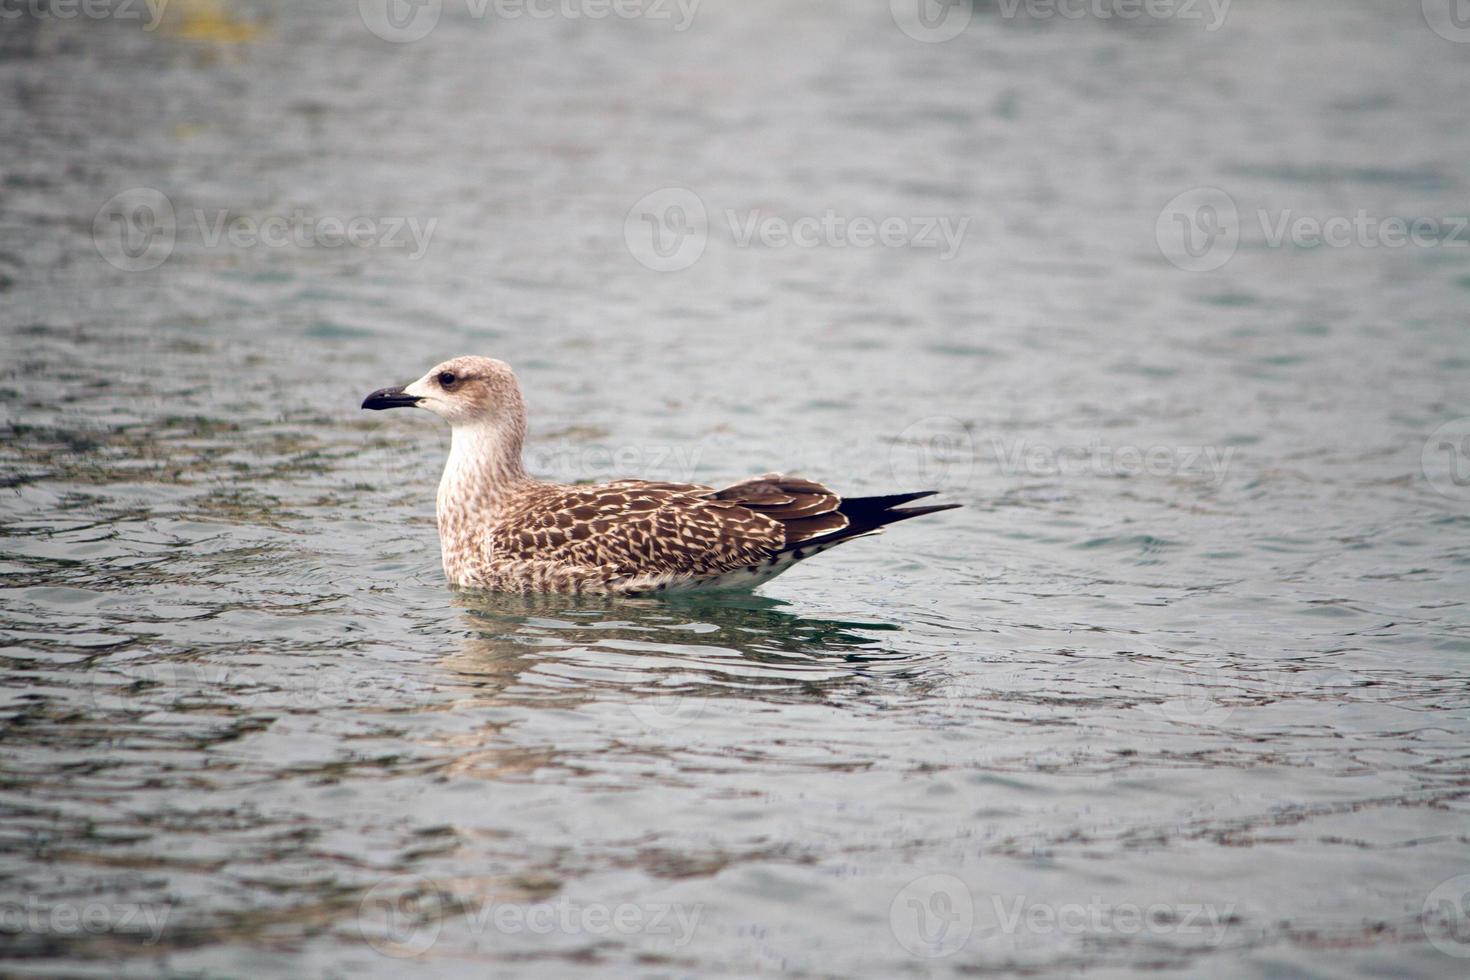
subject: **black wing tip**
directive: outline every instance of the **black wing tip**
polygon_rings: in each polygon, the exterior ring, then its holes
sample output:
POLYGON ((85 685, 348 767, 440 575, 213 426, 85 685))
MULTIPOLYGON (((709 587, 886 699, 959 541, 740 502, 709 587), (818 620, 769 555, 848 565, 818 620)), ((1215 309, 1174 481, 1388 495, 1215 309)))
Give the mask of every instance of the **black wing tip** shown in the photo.
POLYGON ((937 495, 941 491, 935 490, 922 491, 864 497, 847 497, 842 499, 839 509, 858 511, 888 510, 913 501, 937 495))
POLYGON ((936 495, 940 491, 923 491, 919 492, 862 498, 844 498, 837 509, 849 520, 848 527, 794 543, 788 551, 798 547, 805 549, 815 546, 828 546, 847 539, 874 533, 891 524, 917 517, 959 508, 964 505, 957 503, 936 504, 913 507, 899 507, 895 505, 936 495))
POLYGON ((846 516, 852 525, 872 525, 877 526, 910 517, 956 508, 963 505, 956 503, 928 505, 920 507, 900 507, 905 504, 937 495, 939 490, 921 491, 871 497, 843 498, 838 506, 839 512, 846 516))
POLYGON ((871 517, 866 523, 873 528, 879 528, 902 521, 918 517, 959 508, 963 504, 953 503, 902 508, 891 508, 871 517))
POLYGON ((890 509, 885 513, 899 520, 956 509, 963 507, 962 503, 946 503, 919 507, 890 509))

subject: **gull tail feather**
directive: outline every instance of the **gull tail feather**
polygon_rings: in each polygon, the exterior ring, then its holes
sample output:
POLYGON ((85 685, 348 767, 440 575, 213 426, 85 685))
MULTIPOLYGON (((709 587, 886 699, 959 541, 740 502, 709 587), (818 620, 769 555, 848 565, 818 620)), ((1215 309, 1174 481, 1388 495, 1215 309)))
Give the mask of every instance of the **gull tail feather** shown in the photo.
POLYGON ((809 551, 814 548, 822 550, 846 540, 879 532, 888 525, 924 515, 960 508, 962 504, 941 504, 912 507, 902 507, 898 505, 935 495, 939 491, 923 491, 910 493, 843 499, 837 509, 848 521, 847 527, 796 543, 786 551, 798 550, 809 551))

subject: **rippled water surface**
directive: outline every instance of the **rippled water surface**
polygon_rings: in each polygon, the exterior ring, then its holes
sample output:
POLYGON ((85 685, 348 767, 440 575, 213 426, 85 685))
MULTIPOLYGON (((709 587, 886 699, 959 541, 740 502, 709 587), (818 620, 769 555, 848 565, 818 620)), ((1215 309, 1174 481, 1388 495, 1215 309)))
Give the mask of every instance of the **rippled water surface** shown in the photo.
POLYGON ((0 965, 19 973, 250 976, 1012 975, 1463 976, 1469 964, 1470 596, 1470 235, 1453 220, 1470 202, 1470 47, 1432 31, 1417 4, 1237 1, 1223 22, 1038 16, 977 2, 962 33, 942 43, 907 36, 884 3, 704 2, 691 19, 530 17, 452 0, 422 40, 383 41, 352 3, 175 3, 154 31, 120 17, 30 15, 0 24, 0 549, 0 913, 0 965), (519 600, 452 592, 442 583, 431 503, 448 433, 424 413, 361 413, 360 397, 462 352, 514 363, 532 409, 531 468, 566 481, 643 476, 718 482, 770 470, 801 472, 854 494, 934 487, 966 505, 807 562, 754 595, 668 601, 519 600), (750 217, 900 220, 896 245, 743 239, 750 217), (1360 216, 1424 222, 1420 244, 1275 242, 1278 222, 1360 216), (1170 234, 1205 233, 1233 206, 1241 232, 1222 266, 1170 247, 1170 234), (171 249, 107 202, 167 202, 171 249), (928 220, 966 223, 955 254, 914 241, 928 220), (357 245, 321 241, 320 219, 369 222, 357 245), (273 218, 317 231, 266 244, 248 232, 273 218), (1210 200, 1175 228, 1177 195, 1210 200))

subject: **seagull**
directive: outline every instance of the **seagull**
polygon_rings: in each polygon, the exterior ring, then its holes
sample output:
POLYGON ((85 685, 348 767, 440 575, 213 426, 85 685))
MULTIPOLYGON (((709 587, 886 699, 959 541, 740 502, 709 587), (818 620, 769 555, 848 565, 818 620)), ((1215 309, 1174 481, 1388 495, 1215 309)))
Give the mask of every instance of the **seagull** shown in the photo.
POLYGON ((364 410, 423 407, 451 424, 451 450, 437 491, 436 512, 445 575, 453 586, 523 594, 605 594, 637 596, 700 589, 750 589, 801 561, 855 538, 878 533, 888 524, 961 506, 956 504, 901 507, 938 491, 845 498, 813 480, 770 473, 721 489, 690 483, 624 480, 595 485, 564 485, 539 481, 526 474, 521 460, 528 419, 519 383, 508 364, 485 356, 461 356, 441 363, 411 384, 374 391, 361 403, 364 410))

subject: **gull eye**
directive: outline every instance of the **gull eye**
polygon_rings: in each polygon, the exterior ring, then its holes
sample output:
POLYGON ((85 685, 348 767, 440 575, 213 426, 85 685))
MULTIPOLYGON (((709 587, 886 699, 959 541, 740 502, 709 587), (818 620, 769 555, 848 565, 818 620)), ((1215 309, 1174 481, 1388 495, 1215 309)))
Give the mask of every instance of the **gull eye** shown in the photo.
POLYGON ((451 372, 446 371, 438 374, 436 380, 443 388, 448 388, 454 385, 457 379, 455 374, 451 372))

